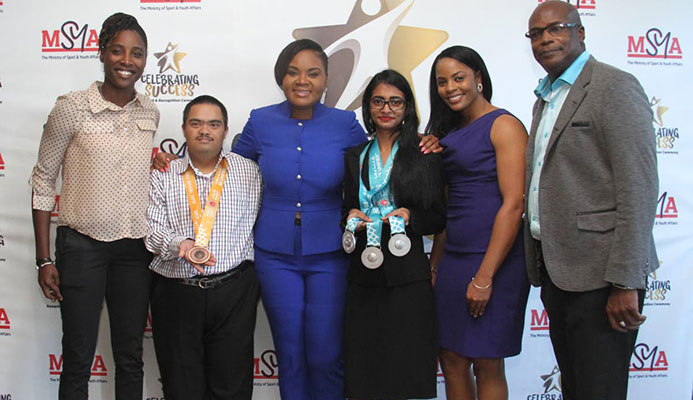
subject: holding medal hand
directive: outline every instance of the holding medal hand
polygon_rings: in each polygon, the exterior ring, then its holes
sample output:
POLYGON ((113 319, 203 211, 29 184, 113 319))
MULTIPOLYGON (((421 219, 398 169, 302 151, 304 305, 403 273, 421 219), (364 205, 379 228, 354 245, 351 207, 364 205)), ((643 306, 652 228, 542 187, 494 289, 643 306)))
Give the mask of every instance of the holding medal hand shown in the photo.
POLYGON ((370 218, 359 209, 351 209, 346 219, 348 221, 353 218, 357 218, 361 220, 362 221, 359 221, 357 226, 354 232, 359 231, 365 229, 366 225, 367 224, 365 223, 372 222, 372 219, 370 218))
POLYGON ((397 209, 396 209, 389 213, 385 216, 381 218, 383 222, 389 224, 389 218, 393 216, 397 216, 402 218, 405 226, 408 226, 410 217, 410 210, 406 208, 402 207, 397 209))
POLYGON ((216 264, 216 260, 213 254, 210 254, 210 258, 202 264, 198 264, 189 259, 188 253, 194 246, 195 242, 190 239, 186 239, 180 243, 179 248, 178 257, 183 258, 192 265, 195 269, 201 273, 204 273, 204 266, 213 266, 216 264))

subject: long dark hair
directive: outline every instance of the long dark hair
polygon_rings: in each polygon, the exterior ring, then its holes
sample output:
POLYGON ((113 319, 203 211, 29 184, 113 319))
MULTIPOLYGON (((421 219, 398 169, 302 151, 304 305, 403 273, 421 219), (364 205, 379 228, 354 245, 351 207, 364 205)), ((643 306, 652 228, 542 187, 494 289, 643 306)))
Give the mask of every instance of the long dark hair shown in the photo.
POLYGON ((419 124, 413 92, 405 77, 396 71, 389 69, 378 73, 373 77, 364 91, 362 102, 363 121, 369 134, 374 134, 376 128, 372 120, 370 110, 370 100, 376 87, 382 83, 396 87, 404 94, 405 106, 403 122, 399 131, 399 149, 395 157, 390 182, 396 204, 400 207, 408 207, 415 206, 429 208, 442 198, 443 184, 442 161, 439 155, 422 155, 418 145, 420 141, 417 131, 419 124))
POLYGON ((435 59, 431 67, 429 83, 430 109, 430 115, 428 123, 425 130, 426 134, 434 134, 439 137, 443 137, 448 133, 456 128, 460 127, 463 123, 462 116, 459 112, 452 111, 443 101, 438 94, 438 89, 436 71, 437 63, 443 58, 452 58, 467 66, 475 72, 481 74, 481 82, 483 87, 482 94, 487 101, 491 103, 492 91, 492 83, 486 66, 480 55, 474 50, 468 47, 458 45, 450 47, 442 51, 435 59))

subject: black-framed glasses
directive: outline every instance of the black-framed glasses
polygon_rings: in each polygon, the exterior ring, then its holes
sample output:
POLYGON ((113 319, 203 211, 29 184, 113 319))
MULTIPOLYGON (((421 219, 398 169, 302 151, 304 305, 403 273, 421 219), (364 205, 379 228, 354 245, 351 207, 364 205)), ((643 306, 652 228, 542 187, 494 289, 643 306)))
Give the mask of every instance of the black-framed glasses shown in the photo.
POLYGON ((554 23, 542 28, 534 28, 525 33, 525 37, 529 38, 531 40, 535 40, 539 38, 543 35, 544 31, 547 31, 550 35, 555 36, 559 35, 565 30, 571 28, 580 27, 581 25, 577 23, 554 23))
POLYGON ((370 104, 372 108, 380 110, 384 108, 386 104, 389 106, 392 111, 398 111, 404 108, 406 101, 399 97, 392 97, 387 100, 381 97, 374 97, 370 99, 370 104))

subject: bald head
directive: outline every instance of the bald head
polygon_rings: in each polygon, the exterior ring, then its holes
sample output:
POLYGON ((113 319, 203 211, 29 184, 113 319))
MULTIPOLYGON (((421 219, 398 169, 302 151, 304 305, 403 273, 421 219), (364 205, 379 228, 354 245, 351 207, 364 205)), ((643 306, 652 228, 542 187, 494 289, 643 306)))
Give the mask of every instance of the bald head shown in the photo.
POLYGON ((576 23, 582 25, 579 13, 576 7, 569 3, 565 1, 557 0, 547 0, 538 5, 530 17, 530 22, 537 13, 541 12, 546 9, 550 9, 554 12, 561 14, 565 19, 566 22, 571 23, 576 23))
POLYGON ((541 32, 531 39, 532 50, 535 58, 548 74, 552 82, 562 74, 585 49, 584 42, 585 33, 577 9, 572 5, 564 1, 552 0, 547 0, 536 7, 529 19, 528 27, 530 32, 535 31, 541 32), (551 27, 555 29, 546 29, 551 27))

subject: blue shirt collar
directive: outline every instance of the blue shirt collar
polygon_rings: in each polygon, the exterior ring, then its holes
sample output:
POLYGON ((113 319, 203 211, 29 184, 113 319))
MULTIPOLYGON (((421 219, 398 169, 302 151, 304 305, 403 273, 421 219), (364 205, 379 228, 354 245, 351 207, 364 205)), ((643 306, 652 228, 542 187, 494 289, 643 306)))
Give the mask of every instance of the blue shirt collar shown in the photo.
POLYGON ((535 95, 539 98, 546 98, 550 91, 556 90, 558 88, 567 83, 572 86, 582 70, 590 55, 587 51, 583 51, 583 53, 558 77, 552 84, 548 75, 545 76, 539 83, 537 87, 534 91, 535 95))

